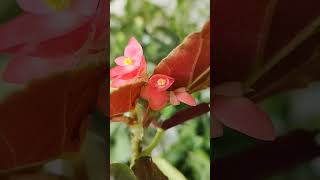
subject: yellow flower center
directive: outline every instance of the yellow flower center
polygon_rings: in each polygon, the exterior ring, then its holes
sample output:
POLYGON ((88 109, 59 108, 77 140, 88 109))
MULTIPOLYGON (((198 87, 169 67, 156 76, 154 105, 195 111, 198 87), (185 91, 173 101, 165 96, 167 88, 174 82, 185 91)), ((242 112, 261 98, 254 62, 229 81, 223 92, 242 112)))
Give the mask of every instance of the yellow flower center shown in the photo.
POLYGON ((124 59, 124 64, 127 65, 132 65, 133 63, 132 59, 128 57, 124 59))
POLYGON ((73 0, 47 0, 47 2, 50 8, 51 8, 56 11, 61 11, 67 8, 71 5, 71 1, 73 0))
POLYGON ((166 85, 167 81, 164 79, 161 78, 157 80, 157 84, 158 86, 162 86, 166 85))

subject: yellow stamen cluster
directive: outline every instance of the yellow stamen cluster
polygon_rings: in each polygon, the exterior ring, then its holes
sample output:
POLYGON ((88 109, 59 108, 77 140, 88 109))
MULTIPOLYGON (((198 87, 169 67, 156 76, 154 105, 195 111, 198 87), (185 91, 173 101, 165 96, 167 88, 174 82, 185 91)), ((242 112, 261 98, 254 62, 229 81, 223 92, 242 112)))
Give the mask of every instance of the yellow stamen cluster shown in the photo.
POLYGON ((70 7, 71 3, 72 0, 47 0, 47 2, 50 8, 51 8, 56 11, 61 11, 69 7, 70 7))
POLYGON ((132 59, 127 57, 127 58, 124 59, 124 64, 127 65, 132 65, 133 63, 132 59))
POLYGON ((157 85, 160 86, 165 86, 167 82, 165 79, 161 78, 157 80, 157 85))

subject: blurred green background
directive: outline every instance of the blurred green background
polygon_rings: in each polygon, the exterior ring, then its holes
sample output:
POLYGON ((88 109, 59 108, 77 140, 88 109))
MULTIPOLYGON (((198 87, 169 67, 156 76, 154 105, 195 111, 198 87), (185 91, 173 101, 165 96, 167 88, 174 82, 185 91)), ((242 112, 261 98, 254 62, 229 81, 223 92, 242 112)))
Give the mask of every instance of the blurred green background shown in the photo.
MULTIPOLYGON (((151 73, 160 60, 169 54, 171 50, 181 43, 185 36, 192 32, 200 31, 205 22, 209 19, 210 9, 210 0, 200 0, 196 1, 190 0, 141 0, 137 1, 121 0, 111 0, 110 39, 110 66, 113 67, 115 58, 122 55, 125 47, 130 37, 134 36, 142 45, 145 57, 148 64, 148 72, 151 73)), ((189 179, 200 180, 210 180, 210 135, 209 114, 205 114, 181 125, 170 129, 166 131, 161 143, 154 151, 154 156, 160 156, 166 159, 189 179)), ((110 135, 111 137, 110 150, 111 163, 118 162, 128 163, 130 159, 130 138, 129 132, 125 124, 121 123, 111 123, 110 135)), ((183 105, 177 106, 169 106, 162 110, 160 120, 164 120, 170 117, 178 110, 187 107, 183 105)), ((199 102, 209 102, 210 98, 210 93, 208 89, 194 94, 199 102)), ((146 131, 145 144, 154 136, 154 129, 150 128, 146 131)))

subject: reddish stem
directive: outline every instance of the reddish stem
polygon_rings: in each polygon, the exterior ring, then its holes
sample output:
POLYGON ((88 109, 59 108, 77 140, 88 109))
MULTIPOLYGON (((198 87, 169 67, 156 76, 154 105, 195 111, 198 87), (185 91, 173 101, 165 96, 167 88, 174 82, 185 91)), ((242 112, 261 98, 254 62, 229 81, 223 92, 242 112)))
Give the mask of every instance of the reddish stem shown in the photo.
POLYGON ((210 108, 208 104, 206 103, 202 103, 200 104, 178 112, 170 118, 168 120, 164 121, 161 127, 162 129, 166 129, 165 130, 175 126, 183 123, 193 118, 208 112, 210 111, 210 108))
POLYGON ((157 128, 161 128, 161 125, 155 120, 157 119, 152 118, 151 123, 154 129, 155 128, 156 129, 157 128))
POLYGON ((149 104, 147 108, 147 109, 142 122, 143 124, 143 128, 144 128, 148 127, 151 121, 151 118, 149 118, 150 108, 149 104))

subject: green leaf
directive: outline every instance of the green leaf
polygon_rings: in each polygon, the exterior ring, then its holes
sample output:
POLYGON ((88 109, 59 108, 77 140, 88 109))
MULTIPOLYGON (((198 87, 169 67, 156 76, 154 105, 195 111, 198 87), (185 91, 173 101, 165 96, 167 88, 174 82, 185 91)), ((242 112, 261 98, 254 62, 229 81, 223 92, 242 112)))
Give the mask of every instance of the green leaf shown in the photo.
POLYGON ((125 164, 119 163, 113 163, 112 165, 111 163, 110 173, 111 171, 110 178, 110 179, 115 180, 138 180, 135 176, 131 169, 125 164))
POLYGON ((140 158, 135 161, 135 164, 132 169, 139 180, 168 180, 168 179, 160 170, 157 166, 158 165, 154 164, 151 157, 150 157, 145 156, 140 158))
POLYGON ((169 179, 170 180, 187 180, 187 178, 178 170, 166 160, 164 158, 158 157, 153 157, 153 160, 154 162, 159 168, 169 179))

